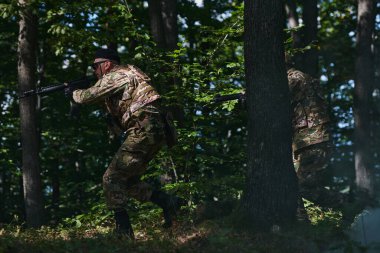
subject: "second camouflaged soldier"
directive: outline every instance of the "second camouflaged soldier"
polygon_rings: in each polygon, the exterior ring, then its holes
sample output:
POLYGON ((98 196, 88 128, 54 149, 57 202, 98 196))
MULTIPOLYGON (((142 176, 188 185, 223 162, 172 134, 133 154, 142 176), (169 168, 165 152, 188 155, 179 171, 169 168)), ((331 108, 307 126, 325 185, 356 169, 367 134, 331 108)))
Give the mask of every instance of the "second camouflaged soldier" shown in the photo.
POLYGON ((301 196, 316 203, 322 204, 328 202, 328 191, 324 188, 326 181, 326 170, 329 162, 330 144, 329 123, 330 121, 326 104, 321 94, 321 88, 318 80, 313 78, 306 74, 291 67, 288 71, 288 79, 291 96, 291 103, 293 111, 292 123, 293 127, 293 159, 299 182, 301 196))
POLYGON ((180 199, 158 190, 153 190, 151 186, 140 179, 148 164, 165 143, 164 120, 158 103, 160 96, 150 84, 150 78, 138 68, 132 65, 121 66, 117 52, 109 49, 99 49, 95 54, 95 59, 92 65, 94 72, 98 79, 95 85, 87 89, 71 91, 73 100, 80 104, 100 102, 104 101, 108 112, 111 116, 114 123, 125 136, 125 140, 117 152, 103 176, 103 187, 107 205, 114 213, 116 224, 116 231, 127 235, 132 238, 134 237, 132 228, 126 208, 127 198, 132 197, 142 202, 151 201, 163 209, 166 227, 172 225, 171 214, 180 208, 180 199))

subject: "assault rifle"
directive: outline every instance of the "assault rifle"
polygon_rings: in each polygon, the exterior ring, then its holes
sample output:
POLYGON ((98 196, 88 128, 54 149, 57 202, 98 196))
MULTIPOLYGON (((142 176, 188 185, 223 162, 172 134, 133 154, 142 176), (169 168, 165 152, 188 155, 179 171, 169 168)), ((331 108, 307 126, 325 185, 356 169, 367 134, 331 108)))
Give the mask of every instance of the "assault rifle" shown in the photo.
POLYGON ((85 77, 71 81, 62 83, 59 83, 43 87, 38 87, 38 88, 22 92, 20 96, 19 95, 19 99, 27 97, 34 95, 43 95, 55 92, 56 91, 64 90, 67 88, 71 90, 72 91, 78 89, 84 89, 90 87, 91 83, 97 79, 93 76, 85 76, 85 77))
POLYGON ((233 100, 238 100, 244 104, 246 99, 246 95, 243 93, 235 93, 237 94, 222 95, 218 94, 214 97, 213 101, 214 103, 218 103, 233 100))

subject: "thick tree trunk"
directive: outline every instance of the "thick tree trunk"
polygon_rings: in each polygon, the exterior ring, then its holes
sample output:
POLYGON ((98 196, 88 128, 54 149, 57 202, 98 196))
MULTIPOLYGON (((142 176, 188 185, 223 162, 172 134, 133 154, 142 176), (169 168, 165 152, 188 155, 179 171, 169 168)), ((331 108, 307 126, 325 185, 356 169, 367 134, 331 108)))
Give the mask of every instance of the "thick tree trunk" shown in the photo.
MULTIPOLYGON (((311 44, 309 43, 317 42, 318 38, 317 36, 318 28, 318 11, 317 0, 304 0, 303 13, 303 21, 305 25, 304 32, 304 46, 311 44)), ((318 77, 318 53, 317 49, 313 48, 305 52, 303 61, 304 63, 302 70, 311 76, 318 77)))
MULTIPOLYGON (((26 222, 28 227, 38 227, 42 225, 42 213, 43 209, 41 183, 38 152, 37 121, 36 118, 36 98, 32 96, 27 98, 20 99, 21 142, 22 146, 22 165, 23 179, 24 197, 26 213, 26 222)), ((30 6, 30 2, 25 0, 19 0, 20 14, 19 28, 18 63, 18 76, 19 88, 21 92, 35 88, 35 83, 37 40, 37 31, 38 21, 30 6)))
POLYGON ((374 192, 373 179, 373 170, 371 160, 371 120, 370 114, 371 106, 370 107, 374 81, 374 64, 373 53, 371 49, 375 18, 374 11, 374 0, 359 0, 358 5, 357 42, 356 77, 354 92, 354 108, 355 130, 355 160, 356 184, 359 189, 367 191, 372 196, 374 192))
POLYGON ((292 163, 291 148, 292 136, 290 99, 284 57, 283 34, 283 22, 285 15, 282 1, 272 0, 245 0, 245 34, 244 45, 248 114, 248 170, 245 189, 243 195, 240 210, 251 226, 256 224, 255 229, 266 229, 275 224, 283 224, 294 221, 296 216, 298 193, 297 177, 292 163))

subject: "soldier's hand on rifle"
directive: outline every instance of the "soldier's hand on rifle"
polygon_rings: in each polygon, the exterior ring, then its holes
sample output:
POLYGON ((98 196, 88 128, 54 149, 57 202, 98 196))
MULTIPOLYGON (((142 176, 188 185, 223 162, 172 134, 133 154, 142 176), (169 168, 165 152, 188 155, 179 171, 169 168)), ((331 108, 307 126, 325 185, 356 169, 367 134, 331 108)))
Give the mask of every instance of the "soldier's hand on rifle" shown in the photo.
POLYGON ((214 97, 213 102, 215 103, 219 103, 234 100, 238 100, 239 104, 240 104, 241 108, 246 108, 246 97, 245 92, 241 92, 243 93, 238 93, 226 95, 221 95, 219 94, 214 97))
POLYGON ((67 98, 72 98, 73 92, 75 89, 72 88, 74 87, 68 86, 66 88, 65 86, 64 93, 67 98))

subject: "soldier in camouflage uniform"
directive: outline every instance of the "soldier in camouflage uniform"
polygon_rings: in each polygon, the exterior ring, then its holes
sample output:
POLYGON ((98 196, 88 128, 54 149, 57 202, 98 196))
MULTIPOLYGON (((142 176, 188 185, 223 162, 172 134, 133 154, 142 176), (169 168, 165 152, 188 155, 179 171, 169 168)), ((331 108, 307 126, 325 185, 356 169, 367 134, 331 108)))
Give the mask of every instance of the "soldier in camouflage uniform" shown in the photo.
POLYGON ((99 49, 95 54, 95 59, 92 66, 98 81, 92 87, 83 90, 67 91, 75 102, 80 104, 101 102, 105 102, 107 110, 117 128, 117 134, 122 133, 127 137, 117 152, 103 176, 103 187, 107 206, 115 212, 116 230, 133 238, 133 232, 126 209, 127 198, 132 197, 144 202, 151 201, 163 208, 166 227, 172 224, 171 214, 179 208, 179 198, 167 194, 161 191, 153 190, 151 186, 140 179, 150 161, 165 143, 164 120, 159 105, 160 96, 150 84, 150 78, 138 68, 132 65, 121 66, 117 52, 109 49, 99 49))
POLYGON ((327 191, 324 187, 324 183, 326 183, 326 169, 329 161, 330 143, 330 136, 328 126, 330 122, 327 109, 326 104, 321 94, 319 81, 300 71, 290 67, 288 71, 288 79, 291 96, 291 105, 293 109, 292 126, 293 124, 293 161, 298 177, 300 189, 300 195, 305 198, 318 203, 322 203, 326 201, 327 191))

